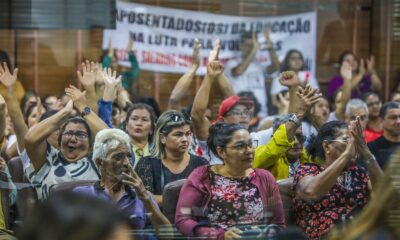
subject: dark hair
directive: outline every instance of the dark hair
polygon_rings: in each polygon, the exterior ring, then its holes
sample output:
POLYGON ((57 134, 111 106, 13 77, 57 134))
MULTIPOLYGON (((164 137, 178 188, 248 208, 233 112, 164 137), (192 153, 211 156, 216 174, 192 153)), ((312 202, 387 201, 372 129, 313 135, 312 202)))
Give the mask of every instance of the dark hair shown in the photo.
POLYGON ((381 99, 378 93, 377 93, 373 91, 370 91, 366 92, 361 95, 361 99, 365 102, 366 102, 366 99, 370 96, 376 96, 381 102, 381 99))
POLYGON ((338 60, 339 67, 341 66, 344 61, 344 60, 347 55, 351 55, 355 56, 355 55, 352 51, 348 50, 343 52, 342 52, 339 57, 338 60))
POLYGON ((127 124, 133 111, 137 109, 143 109, 148 111, 150 116, 151 126, 152 131, 151 132, 148 139, 148 142, 152 142, 154 134, 155 126, 157 119, 157 117, 155 113, 153 108, 149 105, 144 103, 135 103, 137 104, 133 104, 129 109, 126 115, 125 120, 122 125, 122 129, 127 132, 126 127, 127 124))
POLYGON ((139 103, 143 103, 148 105, 151 106, 155 114, 156 118, 156 119, 160 116, 161 112, 159 106, 159 105, 156 100, 152 97, 141 97, 135 102, 139 103))
POLYGON ((343 129, 347 128, 347 124, 343 122, 339 121, 331 121, 329 122, 324 124, 319 131, 317 136, 313 136, 311 140, 310 139, 310 143, 306 148, 306 149, 308 153, 312 158, 312 159, 325 160, 325 153, 323 147, 323 141, 328 140, 326 141, 333 140, 334 140, 336 136, 339 132, 342 128, 343 129))
POLYGON ((10 55, 6 54, 8 53, 2 50, 0 50, 0 64, 3 64, 4 61, 11 72, 12 72, 10 61, 9 56, 10 55))
POLYGON ((334 110, 335 106, 335 103, 337 95, 341 92, 342 92, 342 88, 341 87, 337 89, 336 89, 331 97, 328 100, 329 105, 330 103, 331 110, 334 110))
POLYGON ((400 103, 392 101, 384 103, 380 110, 380 116, 382 119, 385 118, 387 111, 391 109, 400 109, 400 103))
POLYGON ((92 135, 92 133, 88 124, 82 117, 74 117, 67 120, 66 121, 62 126, 60 130, 60 133, 58 137, 58 142, 59 146, 61 146, 61 142, 62 136, 65 130, 67 125, 71 123, 78 124, 80 124, 84 126, 87 132, 89 141, 89 146, 91 147, 93 142, 92 135))
POLYGON ((220 147, 225 148, 227 144, 231 141, 232 137, 236 131, 241 130, 243 129, 247 131, 248 130, 241 125, 239 124, 230 124, 223 122, 217 122, 216 124, 212 125, 209 129, 209 134, 207 140, 207 145, 210 151, 211 150, 216 156, 220 157, 219 156, 217 152, 217 147, 220 147))
POLYGON ((298 53, 300 56, 301 60, 303 63, 303 65, 301 69, 299 70, 305 70, 305 66, 304 57, 301 51, 294 49, 290 49, 286 54, 281 66, 281 72, 292 70, 290 69, 289 60, 290 56, 294 53, 298 53))
POLYGON ((37 95, 35 91, 33 90, 28 90, 25 94, 21 100, 20 106, 23 112, 23 114, 25 114, 24 109, 25 111, 25 105, 26 105, 28 101, 32 96, 37 97, 37 95))
POLYGON ((258 114, 261 110, 261 104, 260 104, 252 91, 243 91, 238 93, 238 96, 243 97, 247 97, 251 99, 254 103, 254 116, 257 116, 258 114))
POLYGON ((92 196, 71 192, 67 191, 52 195, 43 202, 39 202, 33 209, 33 213, 28 215, 18 235, 18 239, 23 240, 73 240, 77 239, 84 240, 99 240, 108 239, 119 224, 128 224, 129 222, 126 216, 109 203, 92 196))

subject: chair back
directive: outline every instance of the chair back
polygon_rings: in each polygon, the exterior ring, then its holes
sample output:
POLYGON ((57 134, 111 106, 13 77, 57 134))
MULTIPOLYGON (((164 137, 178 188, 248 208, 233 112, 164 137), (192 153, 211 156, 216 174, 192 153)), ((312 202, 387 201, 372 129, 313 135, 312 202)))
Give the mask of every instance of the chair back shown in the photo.
POLYGON ((176 207, 181 189, 186 179, 181 179, 169 183, 164 187, 163 194, 163 198, 162 209, 164 214, 169 220, 173 225, 175 218, 176 207))

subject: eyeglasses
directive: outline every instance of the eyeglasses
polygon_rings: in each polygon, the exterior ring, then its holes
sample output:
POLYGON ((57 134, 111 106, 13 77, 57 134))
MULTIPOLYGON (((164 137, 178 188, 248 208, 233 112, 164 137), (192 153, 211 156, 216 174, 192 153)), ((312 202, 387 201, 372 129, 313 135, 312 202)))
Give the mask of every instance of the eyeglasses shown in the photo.
POLYGON ((226 148, 232 148, 240 152, 242 152, 246 151, 249 147, 253 149, 258 147, 258 140, 249 140, 248 143, 240 142, 231 146, 226 146, 226 148))
POLYGON ((234 110, 230 111, 229 112, 228 110, 227 115, 236 116, 250 116, 250 111, 246 110, 242 111, 234 110))
POLYGON ((80 131, 67 131, 62 133, 62 136, 64 136, 68 138, 72 138, 72 136, 74 136, 78 139, 80 140, 84 140, 84 139, 88 138, 88 134, 86 132, 80 131))

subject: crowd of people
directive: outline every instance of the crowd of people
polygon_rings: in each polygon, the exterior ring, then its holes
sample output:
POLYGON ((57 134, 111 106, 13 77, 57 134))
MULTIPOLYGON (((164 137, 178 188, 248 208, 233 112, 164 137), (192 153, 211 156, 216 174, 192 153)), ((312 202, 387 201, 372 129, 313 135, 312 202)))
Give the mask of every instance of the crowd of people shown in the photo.
POLYGON ((400 89, 394 91, 389 101, 383 102, 380 93, 382 84, 375 68, 374 58, 359 59, 351 52, 344 52, 339 59, 339 71, 329 84, 327 94, 320 90, 318 82, 307 70, 301 50, 289 50, 281 63, 277 57, 267 31, 263 33, 273 64, 264 70, 254 59, 259 47, 255 34, 245 33, 241 42, 242 56, 229 62, 224 66, 218 59, 220 45, 218 40, 209 55, 206 74, 190 107, 181 105, 200 65, 200 42, 194 42, 192 67, 179 79, 171 93, 167 110, 161 112, 155 100, 147 97, 140 98, 130 91, 140 75, 139 65, 132 50, 134 44, 129 40, 128 51, 131 68, 119 69, 111 43, 109 49, 100 62, 84 61, 76 73, 83 89, 69 85, 62 96, 49 95, 41 99, 34 91, 25 91, 18 79, 18 69, 11 66, 7 53, 0 51, 0 136, 1 140, 0 175, 1 181, 0 235, 6 239, 171 239, 178 237, 212 239, 368 239, 400 239, 399 195, 400 157, 400 89), (209 105, 211 88, 219 88, 224 97, 215 115, 209 105), (166 190, 171 186, 178 186, 175 201, 166 203, 166 190), (170 220, 164 212, 173 207, 176 217, 170 220), (265 81, 266 75, 274 76, 269 90, 265 81), (25 191, 33 190, 28 199, 25 191))

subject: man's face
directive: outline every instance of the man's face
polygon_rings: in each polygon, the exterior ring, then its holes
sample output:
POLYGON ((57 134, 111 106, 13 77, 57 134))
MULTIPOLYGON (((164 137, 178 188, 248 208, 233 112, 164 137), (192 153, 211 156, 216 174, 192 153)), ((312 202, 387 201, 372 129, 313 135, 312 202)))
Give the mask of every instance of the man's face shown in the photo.
POLYGON ((303 146, 304 138, 302 134, 302 130, 300 126, 299 128, 297 128, 294 141, 294 146, 288 150, 287 149, 286 155, 288 159, 298 159, 302 153, 303 151, 303 146))
POLYGON ((346 114, 346 123, 350 123, 350 121, 356 120, 356 117, 359 116, 361 125, 364 131, 365 127, 366 128, 368 121, 368 116, 367 112, 365 108, 361 107, 362 108, 351 109, 351 113, 347 116, 346 114))
POLYGON ((232 124, 240 124, 248 130, 250 118, 251 113, 250 111, 245 105, 241 104, 237 104, 226 113, 223 118, 224 120, 224 122, 232 124))
POLYGON ((131 162, 131 151, 129 147, 125 144, 119 144, 116 148, 112 149, 108 152, 107 157, 105 161, 100 159, 96 160, 102 175, 102 179, 107 182, 112 183, 116 183, 122 180, 122 173, 130 174, 131 162))
POLYGON ((400 136, 400 109, 398 108, 394 109, 388 109, 382 121, 383 127, 385 132, 394 137, 396 137, 400 136))
POLYGON ((374 118, 379 117, 379 114, 382 104, 379 98, 375 95, 369 95, 365 100, 366 103, 368 107, 369 113, 370 118, 374 118))

